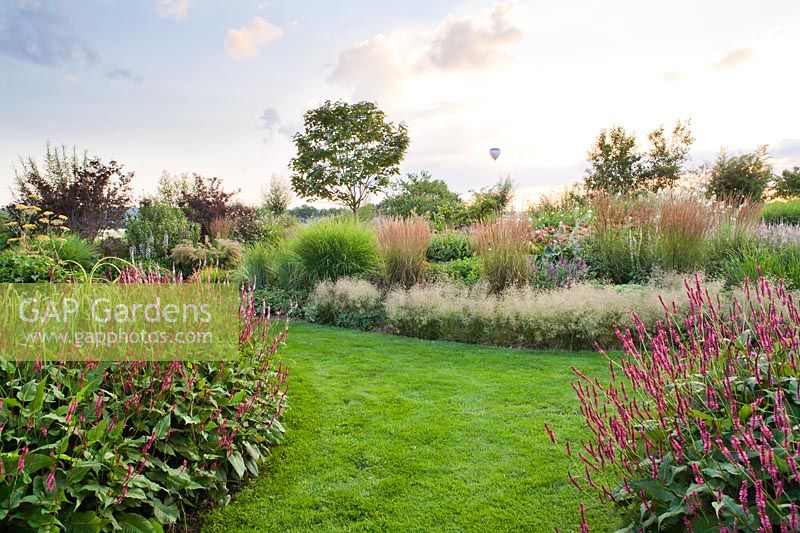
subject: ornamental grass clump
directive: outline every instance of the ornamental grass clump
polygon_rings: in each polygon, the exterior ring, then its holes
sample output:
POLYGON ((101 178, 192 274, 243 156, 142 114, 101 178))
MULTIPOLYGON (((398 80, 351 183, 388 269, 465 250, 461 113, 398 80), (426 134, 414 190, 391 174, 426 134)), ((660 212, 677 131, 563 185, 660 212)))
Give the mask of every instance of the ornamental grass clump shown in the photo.
MULTIPOLYGON (((761 277, 755 284, 745 284, 741 295, 726 306, 708 294, 699 281, 686 285, 688 303, 683 311, 674 304, 665 306, 665 320, 649 331, 636 316, 634 328, 617 331, 624 348, 622 355, 608 355, 611 378, 606 384, 574 370, 579 379, 573 385, 591 436, 578 444, 567 444, 566 453, 576 459, 577 471, 569 474, 569 481, 583 492, 595 492, 618 508, 623 520, 621 531, 797 531, 800 523, 800 374, 797 350, 800 345, 800 314, 793 294, 761 277), (612 488, 604 484, 610 478, 617 484, 612 488)), ((546 428, 553 442, 556 437, 546 428)))
POLYGON ((528 257, 530 250, 531 227, 526 220, 512 216, 511 218, 500 218, 487 222, 478 223, 473 227, 474 233, 474 245, 482 265, 484 274, 492 292, 497 293, 501 292, 507 288, 524 285, 528 280, 528 257))
POLYGON ((384 264, 385 278, 388 286, 398 285, 408 288, 424 280, 426 265, 426 255, 431 239, 431 233, 430 228, 426 220, 418 216, 404 218, 394 217, 385 220, 380 226, 378 232, 378 243, 384 264))

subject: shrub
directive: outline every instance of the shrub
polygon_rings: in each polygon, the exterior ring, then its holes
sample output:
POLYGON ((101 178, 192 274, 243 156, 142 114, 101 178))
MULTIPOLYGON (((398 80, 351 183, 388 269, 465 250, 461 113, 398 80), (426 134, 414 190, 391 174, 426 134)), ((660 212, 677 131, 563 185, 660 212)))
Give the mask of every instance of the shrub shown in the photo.
POLYGON ((86 271, 90 270, 99 258, 100 252, 94 244, 75 234, 65 234, 64 236, 49 239, 45 241, 41 245, 45 253, 57 261, 61 262, 64 267, 68 269, 82 268, 86 271))
POLYGON ((98 232, 105 229, 116 229, 120 227, 131 204, 131 181, 135 175, 131 172, 125 173, 122 166, 113 160, 105 163, 96 157, 89 158, 85 153, 81 158, 73 147, 72 154, 67 154, 66 147, 52 148, 48 143, 42 167, 31 157, 20 161, 20 168, 15 169, 16 179, 16 198, 27 204, 35 204, 45 209, 68 216, 73 231, 88 239, 94 239, 98 232))
POLYGON ((457 283, 468 285, 473 285, 479 281, 483 276, 482 265, 477 257, 469 257, 461 259, 456 259, 451 261, 440 263, 431 263, 428 268, 427 275, 427 281, 434 282, 457 283))
POLYGON ((587 205, 586 199, 578 188, 574 187, 564 191, 561 195, 553 197, 544 196, 528 207, 528 214, 532 227, 536 229, 564 226, 574 227, 584 224, 590 219, 591 214, 587 205))
POLYGON ((100 238, 95 243, 102 257, 109 257, 126 259, 130 259, 130 248, 126 239, 125 238, 111 235, 100 238))
POLYGON ((528 259, 530 244, 530 227, 526 221, 519 218, 513 217, 508 219, 500 218, 493 221, 480 223, 474 226, 474 243, 480 259, 485 277, 492 291, 499 292, 509 287, 523 285, 528 281, 528 259))
MULTIPOLYGON (((493 294, 480 284, 472 288, 453 285, 416 286, 409 290, 393 290, 386 297, 387 324, 399 334, 412 337, 530 348, 586 349, 593 347, 595 342, 611 345, 616 343, 615 324, 631 325, 630 314, 635 311, 646 324, 653 325, 663 318, 663 307, 659 300, 660 293, 667 299, 683 300, 683 290, 637 286, 616 287, 580 284, 567 288, 543 292, 526 287, 511 289, 499 294, 493 294)), ((714 287, 712 293, 721 293, 721 284, 714 287)))
POLYGON ((408 288, 420 282, 424 279, 426 264, 425 259, 431 237, 429 225, 423 218, 416 216, 403 218, 389 218, 381 223, 378 233, 379 248, 383 259, 386 283, 390 286, 399 285, 408 288))
POLYGON ((800 199, 787 201, 771 202, 764 204, 762 212, 762 218, 765 223, 774 224, 779 223, 796 224, 800 224, 800 199))
POLYGON ((217 239, 212 242, 195 245, 188 243, 177 244, 171 252, 171 257, 175 264, 185 275, 189 275, 196 270, 207 265, 211 265, 223 268, 233 267, 241 260, 243 253, 243 248, 238 242, 226 239, 217 239))
POLYGON ((466 233, 452 231, 450 232, 436 234, 432 236, 426 253, 427 259, 432 262, 447 262, 472 257, 473 253, 471 239, 466 233))
POLYGON ((0 283, 32 283, 50 281, 63 281, 67 276, 65 269, 56 261, 48 256, 33 252, 16 248, 0 251, 0 283))
POLYGON ((280 441, 283 430, 279 420, 284 404, 286 372, 273 363, 276 345, 267 323, 255 319, 252 308, 247 308, 242 345, 230 362, 20 362, 0 361, 0 395, 3 399, 0 415, 3 476, 0 480, 0 492, 4 500, 0 522, 5 530, 49 530, 96 531, 118 529, 130 531, 161 531, 162 526, 181 523, 186 511, 210 500, 219 504, 229 501, 229 484, 256 474, 270 446, 280 441))
POLYGON ((800 167, 796 166, 792 169, 786 169, 778 176, 777 176, 773 185, 773 192, 776 197, 783 198, 797 198, 800 194, 800 167))
POLYGON ((428 172, 423 171, 418 174, 411 173, 405 178, 400 178, 392 184, 392 190, 378 206, 378 210, 390 216, 405 217, 415 215, 422 216, 437 227, 456 227, 462 224, 465 213, 465 207, 457 193, 451 191, 445 181, 433 178, 428 172))
POLYGON ((170 252, 175 245, 184 242, 195 244, 199 241, 200 231, 198 224, 189 221, 181 209, 154 202, 142 203, 136 216, 128 219, 126 226, 126 234, 131 250, 131 254, 135 260, 148 259, 162 260, 169 257, 170 252))
POLYGON ((767 146, 760 146, 755 151, 731 156, 723 150, 711 168, 707 177, 708 183, 707 194, 732 203, 737 204, 745 200, 750 200, 760 202, 768 185, 773 178, 773 171, 768 159, 767 146))
POLYGON ((371 330, 381 325, 385 318, 385 312, 382 304, 380 292, 370 283, 364 280, 342 278, 335 282, 323 282, 317 285, 309 298, 305 313, 306 318, 313 322, 341 327, 371 330))
POLYGON ((741 299, 728 307, 708 297, 699 282, 687 287, 688 305, 672 310, 668 320, 651 329, 637 320, 635 329, 619 331, 625 353, 608 357, 612 375, 606 384, 575 371, 579 379, 574 385, 591 437, 572 447, 579 472, 568 477, 577 488, 597 493, 621 512, 623 530, 783 531, 798 529, 798 429, 800 425, 800 400, 797 394, 798 373, 794 347, 798 342, 798 313, 789 292, 762 279, 743 291, 741 299), (611 479, 617 486, 609 490, 598 480, 611 479))
POLYGON ((350 219, 326 220, 312 224, 300 231, 292 243, 292 250, 296 255, 311 280, 320 281, 325 280, 334 281, 342 277, 372 276, 377 272, 380 261, 376 238, 372 230, 350 219))

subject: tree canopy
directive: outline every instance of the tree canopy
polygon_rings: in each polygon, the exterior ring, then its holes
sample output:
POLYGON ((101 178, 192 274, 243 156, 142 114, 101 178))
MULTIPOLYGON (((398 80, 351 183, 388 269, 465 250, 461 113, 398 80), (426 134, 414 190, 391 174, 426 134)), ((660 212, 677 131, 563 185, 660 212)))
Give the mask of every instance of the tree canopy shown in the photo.
POLYGON ((92 239, 102 230, 122 227, 127 210, 132 206, 132 192, 130 183, 134 176, 132 172, 124 173, 122 165, 113 160, 105 163, 98 157, 89 157, 86 152, 79 157, 75 148, 69 153, 66 147, 54 148, 48 144, 42 166, 31 157, 20 160, 20 166, 15 168, 16 182, 15 198, 20 202, 67 216, 70 229, 84 237, 92 239))
POLYGON ((644 151, 639 148, 635 134, 626 132, 623 127, 617 126, 601 131, 588 154, 588 159, 591 166, 587 169, 584 184, 589 191, 602 191, 614 194, 623 193, 627 194, 645 191, 656 191, 673 186, 684 173, 691 146, 694 140, 690 131, 690 123, 677 121, 670 134, 666 133, 664 126, 659 126, 648 135, 649 149, 644 151))
POLYGON ((294 138, 297 154, 290 164, 293 173, 291 180, 295 192, 307 198, 333 201, 344 205, 355 214, 369 196, 384 189, 389 185, 391 177, 399 173, 399 164, 408 148, 409 140, 406 126, 403 122, 396 126, 386 120, 384 113, 373 102, 346 103, 342 101, 327 101, 320 107, 307 111, 304 117, 304 131, 297 133, 294 138))
POLYGON ((773 178, 772 167, 768 160, 767 146, 760 146, 755 151, 731 156, 725 150, 721 151, 708 174, 708 182, 707 195, 712 196, 736 203, 746 200, 760 201, 763 197, 764 192, 773 178))

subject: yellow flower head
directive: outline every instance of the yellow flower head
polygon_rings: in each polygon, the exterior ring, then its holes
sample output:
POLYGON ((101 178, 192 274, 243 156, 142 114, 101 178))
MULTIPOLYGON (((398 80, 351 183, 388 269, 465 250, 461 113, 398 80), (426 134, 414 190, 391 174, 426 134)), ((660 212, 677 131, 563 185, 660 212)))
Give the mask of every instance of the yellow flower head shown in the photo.
POLYGON ((68 218, 67 216, 63 215, 58 215, 58 218, 62 220, 67 220, 68 218))
POLYGON ((22 226, 23 229, 28 229, 28 230, 32 229, 36 229, 37 225, 31 223, 27 223, 22 226))
POLYGON ((38 237, 37 235, 37 240, 41 242, 48 241, 50 238, 46 235, 39 235, 38 237))
POLYGON ((4 225, 7 227, 19 226, 18 222, 14 221, 10 221, 12 222, 8 222, 4 225))
POLYGON ((51 221, 48 223, 55 226, 63 225, 63 220, 55 219, 51 221))
POLYGON ((49 224, 50 223, 49 219, 48 219, 44 217, 38 219, 38 222, 45 224, 49 224))
POLYGON ((16 204, 15 209, 20 210, 24 210, 29 208, 25 204, 16 204))
POLYGON ((53 212, 48 210, 43 213, 44 216, 50 216, 54 214, 53 212))

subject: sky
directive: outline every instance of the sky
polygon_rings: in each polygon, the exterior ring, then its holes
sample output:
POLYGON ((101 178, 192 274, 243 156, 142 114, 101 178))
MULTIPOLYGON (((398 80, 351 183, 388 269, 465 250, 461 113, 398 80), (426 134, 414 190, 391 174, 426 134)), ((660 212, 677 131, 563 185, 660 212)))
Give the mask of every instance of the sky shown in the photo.
POLYGON ((600 129, 619 124, 645 138, 648 131, 680 119, 692 121, 695 164, 713 158, 720 149, 749 150, 767 143, 776 170, 800 164, 800 68, 800 3, 795 0, 672 2, 557 0, 495 2, 443 0, 366 1, 146 0, 0 0, 0 200, 10 200, 15 166, 22 155, 41 159, 46 144, 74 146, 107 160, 116 160, 135 173, 133 185, 137 195, 153 190, 163 171, 217 176, 245 202, 255 204, 272 174, 290 176, 288 164, 294 153, 292 135, 301 129, 303 113, 327 100, 374 100, 393 122, 406 122, 412 144, 400 169, 404 173, 426 170, 459 192, 481 189, 509 174, 516 185, 519 204, 580 179, 586 167, 586 153, 600 129), (503 150, 496 162, 490 158, 490 147, 503 150))

